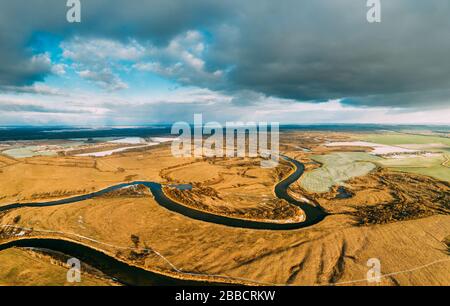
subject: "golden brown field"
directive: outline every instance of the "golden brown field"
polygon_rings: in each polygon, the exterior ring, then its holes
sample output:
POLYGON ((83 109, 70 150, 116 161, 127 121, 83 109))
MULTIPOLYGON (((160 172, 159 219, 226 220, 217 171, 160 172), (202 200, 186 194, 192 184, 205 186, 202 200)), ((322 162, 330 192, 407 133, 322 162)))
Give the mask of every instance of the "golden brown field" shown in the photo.
MULTIPOLYGON (((450 231, 449 184, 425 176, 395 172, 386 169, 378 168, 365 176, 353 178, 346 183, 346 189, 353 194, 351 198, 336 199, 337 187, 326 193, 318 194, 307 191, 297 182, 291 185, 290 194, 297 199, 302 199, 321 205, 329 214, 321 223, 301 229, 280 231, 235 228, 196 220, 168 210, 157 203, 150 192, 116 192, 100 197, 66 205, 50 207, 22 207, 1 213, 0 243, 30 237, 50 237, 76 241, 102 251, 124 262, 178 278, 251 284, 302 285, 367 285, 367 260, 377 258, 381 261, 382 278, 381 285, 450 285, 450 260, 448 250, 450 231)), ((282 163, 275 169, 260 169, 258 159, 215 159, 175 158, 171 156, 169 145, 163 145, 140 152, 122 153, 103 158, 83 157, 34 157, 6 163, 0 170, 0 204, 4 205, 17 202, 40 202, 89 193, 118 183, 141 180, 172 184, 177 183, 190 183, 194 188, 190 191, 180 191, 170 187, 165 190, 168 195, 187 206, 214 213, 239 218, 277 222, 300 220, 305 216, 299 208, 276 198, 273 189, 275 184, 291 172, 290 164, 282 163)), ((368 148, 326 147, 321 144, 327 140, 343 141, 350 136, 343 133, 293 132, 281 135, 281 152, 306 164, 306 172, 321 167, 311 159, 311 154, 326 154, 330 152, 366 152, 368 148)), ((33 263, 27 271, 28 285, 64 284, 56 270, 62 268, 43 257, 36 259, 32 251, 11 249, 0 252, 0 263, 6 269, 17 271, 19 267, 14 258, 33 263), (40 279, 43 272, 51 275, 40 279)), ((14 285, 20 284, 16 273, 0 275, 0 283, 14 285)), ((89 277, 85 284, 107 285, 107 281, 89 277)))
POLYGON ((39 252, 28 249, 15 248, 0 251, 0 286, 27 286, 31 285, 40 286, 56 286, 60 285, 83 286, 107 286, 116 285, 114 282, 101 275, 97 270, 95 273, 83 272, 80 283, 74 282, 72 283, 66 282, 66 277, 68 268, 62 260, 43 252, 39 252))

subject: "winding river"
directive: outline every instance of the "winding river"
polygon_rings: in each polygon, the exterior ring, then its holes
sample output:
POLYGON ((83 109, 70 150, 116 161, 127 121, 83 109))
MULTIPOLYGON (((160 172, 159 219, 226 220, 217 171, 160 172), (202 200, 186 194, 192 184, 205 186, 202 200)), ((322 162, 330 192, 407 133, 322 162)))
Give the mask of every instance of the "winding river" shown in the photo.
MULTIPOLYGON (((232 227, 262 230, 293 230, 311 226, 323 220, 326 216, 326 212, 320 207, 293 199, 287 192, 289 186, 300 178, 304 171, 304 165, 296 160, 283 156, 283 158, 294 166, 294 170, 289 176, 282 180, 275 186, 274 191, 277 197, 301 208, 305 212, 306 220, 298 223, 279 223, 256 221, 242 219, 219 215, 195 209, 176 202, 167 197, 162 189, 162 185, 154 182, 140 181, 118 184, 93 193, 60 200, 37 203, 19 203, 11 204, 0 207, 0 212, 23 207, 44 207, 66 205, 94 198, 125 187, 139 185, 143 185, 149 188, 158 204, 169 210, 193 219, 232 227)), ((104 272, 105 274, 118 279, 121 283, 135 285, 174 284, 178 285, 193 284, 203 284, 197 281, 184 281, 155 273, 129 265, 94 249, 81 244, 59 239, 30 239, 26 238, 0 245, 0 250, 12 247, 37 247, 55 250, 80 259, 104 272)))
POLYGON ((179 279, 153 272, 134 266, 128 264, 97 250, 79 243, 74 242, 61 239, 39 238, 28 238, 17 240, 0 245, 0 251, 14 247, 34 248, 45 249, 60 252, 75 258, 96 268, 109 277, 123 285, 134 286, 169 285, 177 285, 184 286, 221 284, 216 283, 179 279))

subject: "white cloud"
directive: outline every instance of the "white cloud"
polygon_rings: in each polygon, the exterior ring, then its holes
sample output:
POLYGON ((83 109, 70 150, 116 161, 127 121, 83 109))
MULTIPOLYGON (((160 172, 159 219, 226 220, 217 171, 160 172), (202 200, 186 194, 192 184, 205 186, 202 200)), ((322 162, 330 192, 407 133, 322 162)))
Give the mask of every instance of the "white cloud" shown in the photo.
POLYGON ((113 90, 126 88, 120 76, 122 72, 133 73, 132 69, 143 72, 151 72, 186 85, 194 84, 198 86, 212 80, 219 81, 223 76, 223 71, 208 72, 205 68, 205 61, 203 57, 207 49, 202 35, 197 31, 188 31, 175 37, 165 46, 158 47, 149 42, 140 42, 136 40, 131 40, 125 43, 109 39, 85 39, 78 37, 62 43, 63 57, 74 62, 73 66, 79 75, 96 83, 103 88, 113 90))
POLYGON ((66 74, 66 69, 67 65, 63 64, 56 64, 52 66, 52 72, 57 75, 61 76, 66 74))
POLYGON ((70 59, 76 62, 86 63, 87 62, 97 62, 103 60, 125 60, 134 61, 140 59, 145 53, 145 48, 136 41, 135 40, 131 40, 126 44, 109 39, 85 39, 77 37, 60 45, 63 50, 63 57, 70 59))
POLYGON ((5 92, 24 93, 42 95, 63 95, 63 93, 57 88, 52 87, 47 85, 43 83, 35 83, 35 84, 28 86, 5 86, 1 87, 1 91, 5 92))
POLYGON ((135 61, 143 56, 145 49, 140 45, 136 41, 132 40, 127 44, 112 40, 104 39, 84 39, 77 37, 67 42, 62 42, 61 47, 63 50, 63 56, 66 60, 70 60, 74 62, 72 66, 80 77, 90 81, 102 88, 109 91, 113 91, 127 89, 128 85, 120 78, 120 72, 126 69, 120 65, 120 61, 135 61))
POLYGON ((38 54, 33 56, 30 61, 30 64, 33 66, 44 67, 48 67, 51 65, 51 61, 49 53, 41 53, 43 54, 38 54))
POLYGON ((92 81, 96 84, 105 89, 111 91, 119 90, 128 88, 128 85, 124 82, 115 74, 108 68, 104 68, 99 71, 83 70, 78 72, 79 76, 85 79, 92 81))
MULTIPOLYGON (((448 116, 450 109, 419 111, 413 111, 406 109, 394 109, 386 107, 370 108, 363 108, 343 105, 339 100, 333 100, 323 103, 301 103, 291 100, 255 95, 251 92, 236 93, 232 95, 195 87, 183 87, 167 92, 152 95, 140 94, 131 96, 108 92, 101 93, 84 91, 67 93, 63 92, 59 95, 53 95, 44 91, 52 91, 43 85, 35 87, 35 91, 40 90, 43 94, 37 95, 33 92, 18 94, 0 94, 0 106, 3 116, 0 120, 0 124, 8 124, 9 120, 15 117, 16 123, 39 124, 44 123, 76 125, 82 124, 97 125, 117 124, 122 125, 135 125, 162 122, 168 122, 181 120, 192 121, 194 113, 202 113, 205 121, 261 121, 302 124, 353 123, 414 124, 450 124, 448 116), (239 96, 245 99, 256 99, 254 104, 236 103, 235 99, 239 96)), ((84 71, 85 77, 93 77, 92 72, 84 71)))

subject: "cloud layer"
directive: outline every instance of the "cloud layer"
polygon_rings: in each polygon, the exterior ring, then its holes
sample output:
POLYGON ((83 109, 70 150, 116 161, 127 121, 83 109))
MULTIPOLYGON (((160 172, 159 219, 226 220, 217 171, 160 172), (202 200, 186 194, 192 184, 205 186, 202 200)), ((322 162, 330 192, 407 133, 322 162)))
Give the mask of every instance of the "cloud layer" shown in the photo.
MULTIPOLYGON (((133 89, 133 85, 125 78, 135 73, 152 73, 182 86, 204 88, 221 95, 227 95, 230 107, 251 107, 268 103, 274 98, 287 103, 306 102, 312 104, 335 100, 347 106, 419 110, 449 109, 450 105, 450 63, 448 56, 450 49, 450 3, 446 0, 408 0, 382 1, 382 23, 370 25, 366 20, 366 0, 289 0, 279 1, 265 0, 229 1, 135 0, 126 4, 120 0, 82 0, 82 23, 70 25, 65 19, 67 9, 63 0, 17 0, 0 2, 0 91, 7 92, 59 95, 59 91, 42 85, 50 75, 69 78, 67 71, 107 92, 133 89), (37 50, 32 41, 40 33, 48 33, 60 39, 60 54, 57 58, 50 50, 37 50)), ((213 107, 219 112, 224 99, 218 99, 213 107)))

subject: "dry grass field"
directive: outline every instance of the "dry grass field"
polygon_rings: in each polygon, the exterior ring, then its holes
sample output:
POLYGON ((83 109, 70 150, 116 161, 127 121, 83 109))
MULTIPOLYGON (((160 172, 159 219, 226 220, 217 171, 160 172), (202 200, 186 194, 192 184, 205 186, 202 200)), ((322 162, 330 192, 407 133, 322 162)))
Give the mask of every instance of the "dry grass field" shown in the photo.
POLYGON ((58 286, 62 285, 69 286, 107 286, 116 285, 113 281, 87 273, 82 273, 81 278, 81 282, 67 282, 67 266, 62 262, 44 253, 27 249, 15 248, 0 251, 0 286, 58 286))
POLYGON ((0 205, 18 202, 27 202, 52 200, 99 190, 118 183, 136 180, 144 180, 162 182, 160 171, 166 168, 193 161, 195 159, 185 158, 178 159, 171 157, 170 148, 157 148, 143 152, 124 153, 101 158, 87 157, 35 157, 23 159, 7 167, 2 168, 0 174, 0 205))
POLYGON ((222 158, 218 159, 210 159, 184 166, 172 168, 164 174, 169 182, 190 182, 194 189, 182 191, 175 188, 167 188, 165 193, 189 206, 219 214, 249 219, 271 221, 275 222, 298 221, 303 219, 303 213, 299 208, 277 198, 273 191, 273 186, 290 172, 291 168, 287 163, 280 163, 278 167, 273 169, 265 169, 260 167, 261 158, 237 158, 233 160, 222 158))
MULTIPOLYGON (((291 195, 321 205, 329 214, 322 222, 302 229, 281 231, 242 229, 195 220, 168 210, 158 204, 149 192, 118 192, 68 205, 36 208, 25 207, 3 212, 0 217, 0 243, 26 237, 51 237, 76 241, 100 250, 125 262, 156 272, 188 279, 221 280, 249 284, 305 285, 367 285, 367 261, 371 258, 379 258, 383 275, 381 285, 450 285, 450 260, 448 250, 450 235, 449 197, 450 189, 448 183, 416 174, 407 174, 376 168, 368 174, 348 179, 344 184, 353 197, 336 200, 337 186, 324 193, 316 193, 305 190, 298 181, 290 187, 291 195)), ((0 200, 3 205, 19 201, 42 201, 90 192, 122 182, 142 180, 166 183, 193 183, 192 191, 169 193, 186 205, 204 205, 203 210, 245 218, 279 220, 290 214, 270 214, 277 207, 272 187, 291 170, 285 163, 274 169, 260 169, 257 159, 208 160, 189 158, 176 159, 170 156, 170 146, 162 146, 142 152, 123 153, 102 158, 54 157, 34 157, 3 167, 0 176, 0 200)), ((327 148, 321 145, 325 141, 341 141, 347 139, 348 135, 341 133, 308 133, 282 133, 281 148, 283 153, 305 163, 307 172, 321 167, 310 156, 360 148, 327 148)), ((11 249, 0 253, 0 262, 8 269, 16 269, 14 258, 31 261, 23 250, 11 249)), ((39 271, 55 269, 54 264, 47 269, 44 260, 34 268, 39 271)), ((58 278, 49 277, 34 284, 53 284, 58 278)), ((10 278, 11 283, 18 284, 12 273, 10 278)), ((291 207, 289 203, 278 203, 283 207, 291 207)))
MULTIPOLYGON (((333 215, 315 227, 290 231, 261 231, 233 228, 189 219, 183 216, 170 212, 156 204, 151 197, 135 198, 120 197, 115 199, 105 198, 77 203, 67 206, 40 208, 23 208, 5 215, 2 222, 10 225, 19 214, 21 219, 15 226, 32 228, 26 236, 67 238, 89 244, 121 259, 154 271, 177 274, 167 262, 153 253, 136 259, 133 255, 133 250, 139 253, 141 248, 156 250, 180 270, 208 275, 230 276, 239 283, 242 278, 264 283, 306 285, 339 283, 365 279, 366 263, 369 258, 375 257, 381 260, 383 273, 387 274, 415 268, 436 261, 448 259, 445 239, 450 231, 449 216, 437 215, 411 221, 369 226, 355 226, 355 221, 350 215, 333 215), (132 235, 139 237, 137 249, 132 239, 132 235), (102 243, 94 243, 79 236, 92 238, 102 243), (59 233, 49 234, 40 230, 51 230, 59 233)), ((423 284, 449 285, 450 262, 446 261, 424 268, 409 275, 399 274, 383 279, 383 284, 400 284, 404 285, 423 284)), ((13 238, 17 231, 3 231, 2 238, 13 238)), ((364 285, 365 281, 354 283, 364 285)))

